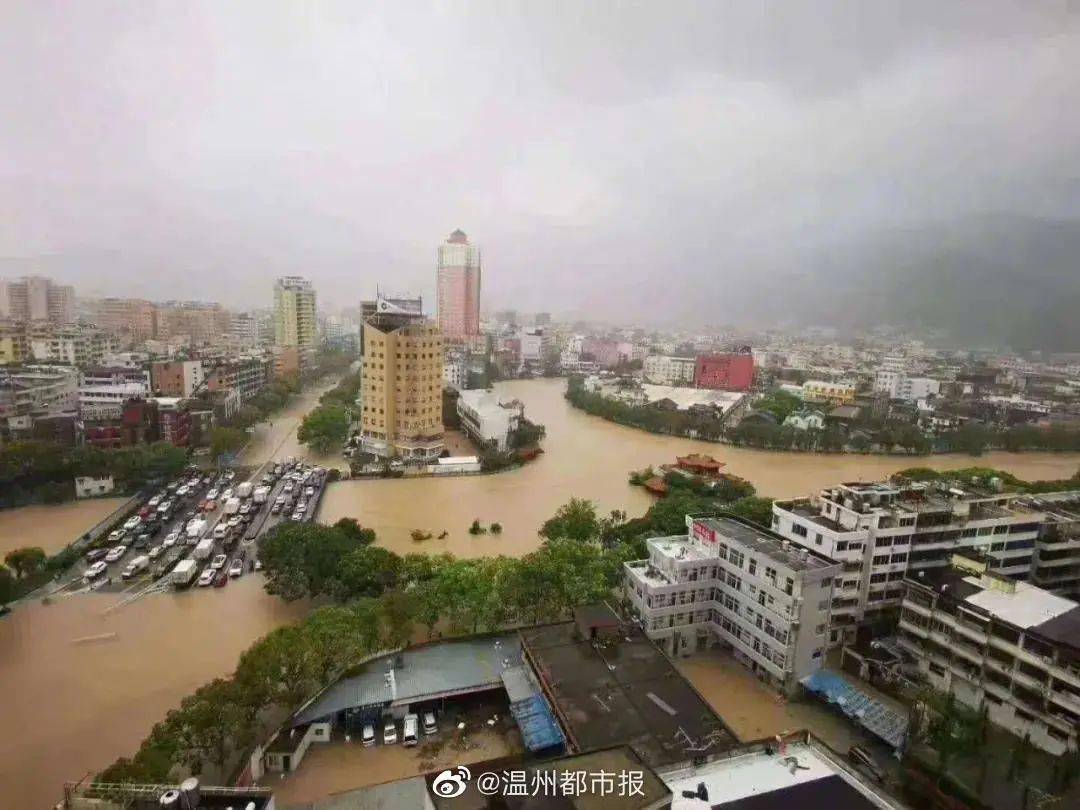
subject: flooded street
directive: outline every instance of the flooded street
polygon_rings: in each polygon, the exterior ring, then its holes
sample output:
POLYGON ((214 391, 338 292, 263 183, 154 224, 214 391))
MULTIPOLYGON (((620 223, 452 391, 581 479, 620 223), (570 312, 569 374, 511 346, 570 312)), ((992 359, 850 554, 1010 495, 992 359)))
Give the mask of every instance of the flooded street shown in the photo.
POLYGON ((47 554, 55 554, 118 508, 124 502, 125 498, 101 498, 76 501, 55 505, 36 505, 0 510, 0 558, 13 549, 29 546, 40 546, 47 554))
MULTIPOLYGON (((0 739, 0 807, 41 808, 60 798, 63 780, 77 779, 134 750, 152 726, 196 686, 234 669, 239 653, 261 634, 303 616, 306 605, 286 605, 263 592, 261 577, 247 576, 225 588, 148 596, 104 616, 117 596, 83 595, 61 599, 51 605, 27 604, 0 620, 0 716, 7 731, 0 739)), ((442 479, 347 481, 329 486, 319 518, 326 523, 348 515, 377 530, 381 543, 403 553, 451 551, 459 555, 520 554, 537 546, 536 528, 562 504, 574 496, 592 499, 604 510, 619 508, 638 515, 651 503, 642 490, 626 485, 628 470, 672 461, 676 453, 707 452, 728 463, 728 471, 749 478, 764 495, 796 496, 842 480, 879 478, 906 466, 960 467, 975 464, 1001 467, 1024 478, 1057 478, 1071 476, 1080 464, 1079 455, 989 454, 976 461, 964 455, 915 458, 765 453, 654 435, 608 423, 569 408, 561 379, 501 383, 503 393, 523 399, 529 418, 546 425, 545 455, 521 469, 500 474, 442 479), (473 537, 465 531, 473 519, 504 524, 504 534, 473 537), (415 543, 408 536, 412 528, 451 532, 446 539, 415 543)), ((0 514, 0 535, 6 545, 12 533, 26 531, 36 545, 65 544, 97 521, 95 509, 109 511, 104 500, 41 508, 27 530, 20 510, 0 514)), ((296 442, 295 431, 304 412, 314 405, 321 390, 305 395, 269 425, 260 426, 240 460, 251 465, 287 455, 340 466, 340 455, 314 457, 296 442)), ((337 771, 337 753, 327 750, 328 770, 337 771)))
POLYGON ((879 479, 907 466, 925 466, 944 469, 976 465, 1002 468, 1026 479, 1066 478, 1080 468, 1080 454, 989 453, 977 459, 963 455, 916 457, 775 453, 656 435, 607 422, 571 408, 563 398, 564 380, 536 380, 499 383, 502 394, 523 400, 529 419, 546 425, 545 453, 520 469, 492 475, 434 479, 347 481, 329 486, 318 519, 327 523, 349 515, 377 531, 380 543, 400 553, 422 552, 477 556, 524 553, 538 546, 537 527, 573 496, 594 500, 601 510, 622 509, 635 516, 647 509, 652 499, 641 489, 627 485, 628 471, 673 461, 676 454, 707 453, 727 463, 727 471, 749 479, 763 496, 784 497, 807 495, 839 481, 879 479), (467 529, 473 520, 502 523, 503 534, 470 536, 467 529), (444 540, 411 541, 410 530, 423 529, 437 536, 444 530, 450 533, 444 540))

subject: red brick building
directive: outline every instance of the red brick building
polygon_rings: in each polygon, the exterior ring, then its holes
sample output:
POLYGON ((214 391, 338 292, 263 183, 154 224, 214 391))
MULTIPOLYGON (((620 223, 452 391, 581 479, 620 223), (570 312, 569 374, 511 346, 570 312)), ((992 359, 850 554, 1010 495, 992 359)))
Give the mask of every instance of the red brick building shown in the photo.
POLYGON ((752 354, 747 350, 729 353, 699 356, 696 361, 694 383, 697 388, 732 391, 747 391, 751 388, 754 372, 754 363, 752 354))

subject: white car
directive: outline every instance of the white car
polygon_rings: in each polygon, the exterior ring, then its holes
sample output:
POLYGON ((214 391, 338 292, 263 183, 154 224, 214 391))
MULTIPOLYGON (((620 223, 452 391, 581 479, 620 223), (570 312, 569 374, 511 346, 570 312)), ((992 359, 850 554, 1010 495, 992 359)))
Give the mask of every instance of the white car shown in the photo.
POLYGON ((234 516, 229 519, 227 523, 228 528, 232 529, 240 525, 242 521, 239 516, 234 516))
POLYGON ((108 538, 109 542, 113 544, 118 544, 125 538, 126 534, 125 530, 121 529, 112 531, 108 538))
POLYGON ((219 494, 218 488, 211 488, 206 494, 205 498, 208 500, 216 500, 219 494))
POLYGON ((139 527, 141 523, 141 519, 137 514, 128 519, 124 524, 123 528, 127 531, 133 531, 139 527))
POLYGON ((157 510, 160 513, 168 512, 172 507, 173 504, 171 500, 164 500, 158 505, 157 510))
POLYGON ((291 516, 291 520, 295 522, 300 522, 304 520, 304 515, 303 511, 298 510, 293 512, 291 516))
POLYGON ((311 498, 310 497, 314 496, 315 492, 314 488, 309 486, 310 487, 305 488, 304 493, 305 497, 311 498))
POLYGON ((229 529, 227 523, 219 522, 215 527, 213 533, 213 538, 216 540, 223 540, 227 534, 229 529))
POLYGON ((423 730, 426 735, 434 735, 438 730, 434 712, 426 712, 423 716, 422 720, 423 726, 423 730))
POLYGON ((107 572, 108 568, 107 564, 103 561, 98 561, 87 568, 83 576, 84 581, 88 583, 107 572))
POLYGON ((384 744, 393 744, 397 742, 397 732, 396 725, 393 719, 388 719, 385 723, 383 735, 384 744))
POLYGON ((374 746, 376 742, 374 724, 368 723, 363 726, 362 735, 362 746, 367 747, 374 746))
POLYGON ((177 497, 186 497, 189 493, 189 488, 186 484, 179 487, 176 492, 177 497))
POLYGON ((214 557, 210 565, 210 570, 217 571, 225 567, 228 559, 226 554, 219 554, 214 557))
POLYGON ((197 584, 201 587, 207 587, 212 585, 216 577, 217 572, 211 568, 207 568, 199 576, 197 584))
POLYGON ((233 497, 234 493, 233 489, 231 487, 224 490, 221 494, 221 500, 225 501, 233 497))
POLYGON ((119 561, 127 551, 127 546, 119 545, 111 549, 105 556, 105 562, 111 563, 119 561))
POLYGON ((160 504, 162 500, 161 495, 155 495, 147 501, 147 506, 155 510, 160 504))
POLYGON ((180 538, 180 530, 175 530, 167 535, 163 541, 162 546, 165 548, 170 548, 176 545, 180 538))
POLYGON ((289 481, 284 485, 283 492, 287 494, 293 492, 294 488, 293 482, 289 481))
POLYGON ((148 551, 148 556, 151 561, 157 560, 165 550, 164 545, 160 545, 152 548, 148 551))
POLYGON ((238 557, 232 561, 227 572, 231 578, 237 578, 242 576, 244 568, 244 561, 238 557))

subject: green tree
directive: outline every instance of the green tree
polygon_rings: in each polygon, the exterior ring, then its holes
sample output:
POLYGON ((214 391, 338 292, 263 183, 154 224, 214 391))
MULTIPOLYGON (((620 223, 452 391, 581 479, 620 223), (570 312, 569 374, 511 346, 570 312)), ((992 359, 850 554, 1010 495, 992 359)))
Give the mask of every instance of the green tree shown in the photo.
POLYGON ((247 434, 243 431, 236 428, 219 426, 212 429, 210 435, 210 453, 213 458, 219 458, 225 455, 235 455, 247 442, 247 434))
POLYGON ((333 523, 333 528, 341 532, 352 539, 363 545, 369 545, 375 541, 376 537, 374 530, 362 527, 355 518, 348 517, 344 517, 333 523))
POLYGON ((47 559, 46 553, 39 547, 23 547, 8 552, 4 559, 5 564, 16 573, 17 578, 21 579, 39 571, 44 567, 47 559))
POLYGON ((325 669, 318 649, 302 626, 287 626, 273 631, 251 647, 241 656, 236 672, 236 679, 241 688, 248 690, 252 704, 268 706, 274 703, 286 709, 295 709, 321 686, 319 675, 325 669))
POLYGON ((319 453, 325 453, 342 444, 347 436, 352 417, 347 409, 338 405, 324 405, 316 408, 305 416, 297 434, 299 441, 310 446, 319 453))
POLYGON ((5 566, 0 566, 0 609, 15 598, 16 590, 16 582, 15 577, 10 569, 5 566))
POLYGON ((340 559, 335 577, 339 585, 337 593, 341 600, 359 597, 377 597, 397 585, 401 574, 402 562, 400 557, 390 550, 376 546, 366 546, 351 551, 340 559))
POLYGON ((725 511, 753 522, 764 527, 770 527, 772 523, 772 499, 753 496, 740 499, 724 506, 725 511))
POLYGON ((595 538, 599 535, 601 527, 594 504, 586 499, 572 498, 569 502, 559 507, 554 516, 546 521, 538 531, 541 536, 548 539, 563 538, 584 542, 595 538))
POLYGON ((178 744, 180 760, 196 774, 201 773, 206 763, 214 764, 220 772, 224 772, 231 753, 245 744, 253 737, 252 718, 243 706, 243 699, 239 689, 233 681, 219 678, 203 686, 182 700, 180 707, 169 714, 166 719, 178 744))
POLYGON ((395 648, 406 645, 412 637, 415 624, 412 599, 405 593, 398 590, 392 590, 383 594, 378 600, 379 610, 383 628, 383 637, 388 647, 395 648))

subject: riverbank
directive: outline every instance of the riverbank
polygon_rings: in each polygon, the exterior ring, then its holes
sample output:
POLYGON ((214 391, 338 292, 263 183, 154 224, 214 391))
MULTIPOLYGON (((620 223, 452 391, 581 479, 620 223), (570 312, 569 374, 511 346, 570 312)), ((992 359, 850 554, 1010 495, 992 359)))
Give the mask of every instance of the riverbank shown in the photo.
POLYGON ((872 429, 868 426, 853 425, 850 430, 802 430, 784 425, 746 420, 730 427, 724 420, 702 418, 689 413, 628 404, 597 393, 585 391, 578 382, 571 380, 567 382, 566 400, 575 408, 600 419, 653 434, 769 452, 794 452, 835 455, 842 454, 895 456, 905 458, 921 458, 938 454, 966 453, 974 458, 988 451, 1017 452, 1080 452, 1080 431, 1044 430, 1025 425, 1004 429, 975 424, 930 438, 914 425, 909 424, 872 429))

